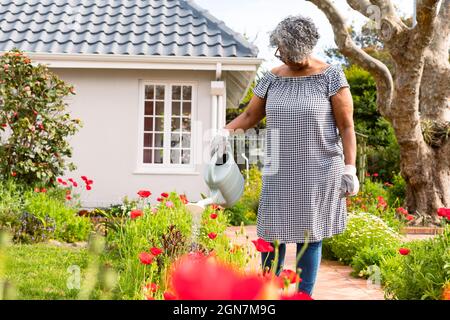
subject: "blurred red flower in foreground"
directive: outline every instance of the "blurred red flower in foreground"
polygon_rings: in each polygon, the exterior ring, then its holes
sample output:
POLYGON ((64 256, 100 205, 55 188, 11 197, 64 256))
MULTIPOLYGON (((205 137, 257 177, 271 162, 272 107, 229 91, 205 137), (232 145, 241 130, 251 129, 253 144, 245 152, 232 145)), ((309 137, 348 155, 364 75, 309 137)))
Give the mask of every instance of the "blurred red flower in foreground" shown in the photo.
POLYGON ((261 238, 256 239, 258 240, 252 240, 258 252, 273 252, 274 250, 273 246, 268 242, 261 238))
POLYGON ((164 295, 165 300, 169 298, 184 300, 265 300, 263 299, 275 300, 279 299, 312 300, 306 293, 297 293, 291 296, 287 295, 281 295, 281 291, 277 277, 266 277, 250 272, 244 272, 231 265, 218 260, 218 258, 213 256, 206 256, 201 253, 191 253, 180 258, 172 265, 169 278, 170 295, 167 291, 164 295))
POLYGON ((410 253, 410 249, 406 248, 400 248, 399 251, 400 254, 403 255, 408 255, 410 253))
POLYGON ((169 292, 165 291, 167 292, 164 292, 163 297, 164 295, 164 300, 176 300, 177 298, 173 293, 169 292))
POLYGON ((439 208, 437 211, 438 216, 443 217, 444 217, 450 220, 450 208, 439 208))
POLYGON ((283 282, 286 281, 290 284, 296 283, 300 283, 301 281, 301 279, 299 275, 295 272, 291 270, 285 269, 283 270, 282 270, 279 276, 282 280, 283 278, 283 282))
POLYGON ((154 256, 152 254, 145 252, 143 252, 139 254, 139 258, 142 264, 143 264, 147 265, 152 263, 154 256))

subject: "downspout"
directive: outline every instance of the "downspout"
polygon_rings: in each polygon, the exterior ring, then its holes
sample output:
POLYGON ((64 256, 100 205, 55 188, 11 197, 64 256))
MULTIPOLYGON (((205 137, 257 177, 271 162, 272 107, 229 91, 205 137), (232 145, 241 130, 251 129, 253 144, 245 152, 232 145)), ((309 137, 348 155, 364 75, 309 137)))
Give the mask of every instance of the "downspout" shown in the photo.
POLYGON ((215 81, 211 81, 211 108, 212 106, 211 115, 211 126, 212 132, 214 135, 217 131, 225 126, 225 118, 226 116, 224 106, 224 97, 225 91, 224 93, 225 88, 223 80, 221 82, 222 74, 222 65, 220 62, 216 64, 216 74, 215 81))

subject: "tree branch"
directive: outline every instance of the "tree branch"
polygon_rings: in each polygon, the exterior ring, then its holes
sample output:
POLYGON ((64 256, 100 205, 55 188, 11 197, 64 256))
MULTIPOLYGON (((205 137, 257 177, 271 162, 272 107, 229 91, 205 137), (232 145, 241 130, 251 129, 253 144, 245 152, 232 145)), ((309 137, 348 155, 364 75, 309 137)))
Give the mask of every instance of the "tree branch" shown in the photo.
POLYGON ((390 118, 390 109, 394 90, 394 86, 392 76, 388 68, 380 61, 374 58, 365 52, 360 48, 356 46, 347 30, 344 19, 330 0, 307 0, 316 5, 319 9, 325 13, 333 28, 336 43, 341 52, 353 62, 359 65, 370 72, 374 76, 377 87, 377 105, 380 112, 385 117, 390 118))
MULTIPOLYGON (((413 30, 413 44, 419 51, 429 45, 433 37, 434 32, 437 18, 437 14, 438 6, 440 0, 418 0, 417 7, 417 24, 413 30)), ((446 1, 444 0, 444 3, 441 5, 444 5, 446 1)))

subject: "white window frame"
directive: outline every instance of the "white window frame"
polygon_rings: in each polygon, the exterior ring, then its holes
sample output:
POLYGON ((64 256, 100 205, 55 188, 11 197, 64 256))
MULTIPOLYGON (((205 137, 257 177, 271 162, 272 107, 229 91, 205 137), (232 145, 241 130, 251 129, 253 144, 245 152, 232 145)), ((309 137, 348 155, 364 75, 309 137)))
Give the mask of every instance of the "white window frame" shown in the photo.
POLYGON ((139 97, 138 120, 138 140, 137 164, 134 174, 186 174, 199 175, 200 173, 195 171, 197 143, 197 134, 196 130, 197 114, 198 107, 197 103, 198 93, 198 82, 194 81, 186 81, 166 80, 139 80, 139 97), (145 100, 145 85, 165 85, 164 112, 164 152, 162 164, 152 163, 144 163, 143 156, 144 144, 144 122, 145 100), (171 118, 172 114, 171 110, 172 96, 172 86, 184 86, 183 85, 192 87, 191 115, 190 164, 170 164, 171 134, 171 118))

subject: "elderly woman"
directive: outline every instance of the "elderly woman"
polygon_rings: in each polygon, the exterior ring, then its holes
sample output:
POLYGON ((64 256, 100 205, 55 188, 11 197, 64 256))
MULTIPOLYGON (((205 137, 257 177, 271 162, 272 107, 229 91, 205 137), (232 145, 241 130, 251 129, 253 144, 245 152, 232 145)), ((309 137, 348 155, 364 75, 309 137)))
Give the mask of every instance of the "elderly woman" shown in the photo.
MULTIPOLYGON (((266 142, 266 152, 271 152, 270 163, 264 161, 262 186, 257 217, 257 235, 279 249, 279 256, 275 270, 276 274, 280 274, 284 261, 286 243, 297 243, 297 255, 307 241, 306 251, 297 262, 297 269, 302 279, 298 289, 311 295, 320 263, 321 257, 322 240, 343 232, 347 223, 346 196, 354 196, 360 190, 355 168, 356 140, 353 121, 353 104, 348 82, 340 65, 334 64, 330 65, 311 55, 319 37, 318 31, 311 19, 301 16, 290 16, 279 23, 271 35, 270 40, 271 46, 276 47, 275 55, 284 63, 267 73, 259 80, 253 91, 254 95, 245 111, 223 128, 213 140, 211 148, 222 148, 230 133, 237 129, 246 130, 253 127, 265 117, 267 121, 266 142)), ((261 257, 264 270, 274 264, 274 252, 267 253, 263 252, 261 257)))

